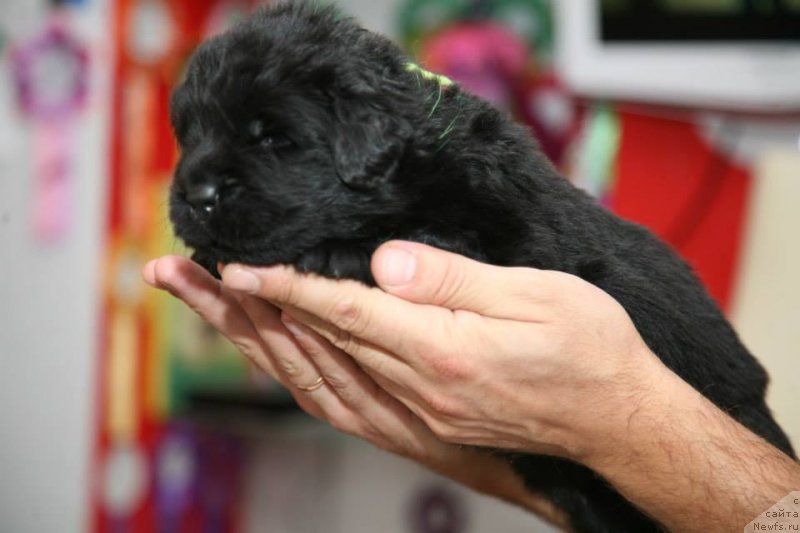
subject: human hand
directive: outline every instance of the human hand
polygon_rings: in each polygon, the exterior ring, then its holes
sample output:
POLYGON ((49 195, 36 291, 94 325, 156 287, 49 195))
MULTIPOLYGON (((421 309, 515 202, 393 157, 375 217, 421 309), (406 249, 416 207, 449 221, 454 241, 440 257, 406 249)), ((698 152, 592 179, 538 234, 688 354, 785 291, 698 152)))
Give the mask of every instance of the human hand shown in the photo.
MULTIPOLYGON (((299 274, 287 267, 252 268, 230 265, 222 271, 225 286, 264 298, 283 309, 283 322, 300 321, 351 356, 382 387, 416 414, 443 441, 563 456, 591 467, 631 501, 671 531, 735 530, 799 485, 800 465, 735 421, 666 367, 646 346, 624 309, 604 291, 564 273, 485 265, 416 243, 391 242, 373 255, 372 273, 382 290, 355 283, 299 274)), ((563 527, 563 517, 550 514, 563 527)))
POLYGON ((181 300, 224 335, 262 370, 285 386, 302 408, 310 414, 331 424, 343 432, 365 438, 374 444, 393 452, 417 458, 436 441, 427 428, 402 405, 377 386, 352 360, 311 332, 303 335, 304 327, 294 326, 295 334, 291 336, 280 320, 280 310, 262 300, 226 289, 198 265, 183 257, 169 256, 148 262, 142 273, 147 284, 168 291, 181 300), (317 354, 325 350, 327 357, 318 361, 325 366, 321 370, 308 354, 317 354), (315 381, 323 373, 326 377, 324 385, 310 391, 304 389, 314 388, 315 381))
POLYGON ((630 415, 667 370, 645 345, 623 308, 603 291, 571 275, 525 268, 504 268, 483 264, 417 243, 393 242, 381 247, 372 258, 373 275, 383 290, 355 283, 299 274, 287 267, 254 268, 228 264, 222 272, 224 286, 260 297, 283 309, 283 322, 304 324, 355 359, 363 370, 394 397, 399 399, 443 441, 563 456, 586 464, 620 448, 614 440, 630 415))
POLYGON ((290 323, 292 335, 281 321, 280 309, 258 298, 227 289, 198 265, 184 257, 166 256, 149 262, 143 269, 143 277, 150 286, 167 291, 184 302, 200 316, 224 335, 259 368, 284 385, 306 412, 344 432, 363 439, 390 452, 409 458, 477 490, 526 507, 555 524, 565 524, 564 519, 551 503, 525 490, 521 481, 503 460, 470 449, 442 442, 406 407, 379 387, 351 358, 312 331, 297 323, 290 323), (318 389, 313 386, 320 375, 325 377, 324 383, 318 389))

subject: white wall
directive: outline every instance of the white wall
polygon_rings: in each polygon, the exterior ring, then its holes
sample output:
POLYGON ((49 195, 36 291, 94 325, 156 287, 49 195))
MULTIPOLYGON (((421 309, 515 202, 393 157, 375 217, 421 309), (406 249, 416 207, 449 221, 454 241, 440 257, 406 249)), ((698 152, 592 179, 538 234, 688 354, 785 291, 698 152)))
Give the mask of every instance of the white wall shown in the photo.
MULTIPOLYGON (((732 314, 733 322, 743 341, 769 371, 771 379, 767 397, 776 419, 791 439, 797 452, 800 446, 800 394, 797 381, 800 376, 800 277, 800 240, 797 236, 800 219, 797 203, 800 193, 800 146, 792 148, 772 148, 765 153, 756 167, 756 179, 749 209, 750 221, 746 234, 746 244, 739 271, 739 283, 732 314)), ((800 144, 800 123, 795 130, 795 136, 800 144)))
MULTIPOLYGON (((89 444, 93 425, 92 412, 97 341, 99 262, 106 175, 107 57, 94 56, 91 104, 77 125, 79 147, 74 178, 74 223, 68 234, 57 242, 47 244, 34 241, 30 210, 34 190, 32 133, 35 126, 18 114, 11 90, 8 54, 4 51, 0 60, 0 473, 0 530, 11 532, 83 531, 87 509, 89 444)), ((41 31, 43 0, 3 0, 2 31, 11 41, 41 31)), ((103 38, 108 26, 107 0, 91 0, 78 31, 87 40, 103 38)))

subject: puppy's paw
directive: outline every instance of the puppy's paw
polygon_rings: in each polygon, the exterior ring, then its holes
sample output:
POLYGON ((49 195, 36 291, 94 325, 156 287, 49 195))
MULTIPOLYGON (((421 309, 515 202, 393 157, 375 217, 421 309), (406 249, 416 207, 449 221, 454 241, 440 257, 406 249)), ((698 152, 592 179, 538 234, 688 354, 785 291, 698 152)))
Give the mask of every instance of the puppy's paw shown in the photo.
POLYGON ((300 272, 311 272, 335 279, 354 279, 371 286, 376 285, 370 270, 371 251, 365 247, 346 243, 325 243, 303 253, 294 265, 300 272))

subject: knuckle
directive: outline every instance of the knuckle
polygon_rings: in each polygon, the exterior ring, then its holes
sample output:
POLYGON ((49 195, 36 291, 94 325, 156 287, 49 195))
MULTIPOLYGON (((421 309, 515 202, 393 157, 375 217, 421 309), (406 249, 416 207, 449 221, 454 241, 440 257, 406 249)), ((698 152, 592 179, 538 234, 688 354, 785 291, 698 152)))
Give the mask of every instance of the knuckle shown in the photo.
POLYGON ((293 337, 293 338, 300 350, 310 357, 312 358, 316 357, 320 355, 320 350, 318 345, 314 342, 306 335, 297 335, 293 337))
POLYGON ((330 341, 332 345, 346 353, 352 354, 356 347, 356 343, 352 335, 345 330, 334 328, 330 335, 330 341))
POLYGON ((443 349, 441 345, 426 345, 422 347, 420 357, 431 377, 438 382, 468 381, 475 377, 475 371, 469 357, 464 355, 467 353, 467 348, 462 349, 454 343, 447 343, 447 347, 443 349))
POLYGON ((313 359, 321 357, 325 355, 325 350, 322 344, 315 338, 303 331, 300 335, 294 335, 293 338, 302 352, 313 359))
POLYGON ((288 359, 284 358, 277 358, 277 365, 280 371, 288 378, 298 378, 301 374, 301 370, 299 366, 292 361, 288 359))
POLYGON ((371 423, 364 420, 359 426, 359 434, 365 438, 370 441, 374 441, 380 439, 384 436, 382 431, 379 430, 378 427, 371 423))
POLYGON ((456 407, 452 401, 443 395, 435 393, 429 393, 422 397, 427 407, 427 409, 437 420, 454 418, 458 416, 460 411, 456 407))
POLYGON ((441 354, 436 357, 429 357, 429 365, 431 370, 436 378, 441 381, 448 382, 456 381, 461 382, 466 381, 472 377, 472 373, 464 359, 451 354, 441 354))
POLYGON ((419 346, 419 355, 420 361, 424 364, 427 369, 431 370, 435 368, 436 362, 448 356, 441 343, 437 343, 435 340, 430 342, 422 341, 419 346))
POLYGON ((435 302, 446 305, 463 292, 466 285, 466 276, 465 269, 461 267, 459 263, 451 259, 445 262, 443 274, 440 283, 434 290, 433 297, 435 302))
POLYGON ((253 359, 255 352, 253 347, 250 342, 236 339, 232 339, 231 341, 235 348, 242 354, 250 359, 253 359))
POLYGON ((331 315, 332 322, 336 327, 349 333, 358 334, 362 332, 366 325, 366 315, 362 306, 355 298, 348 297, 338 302, 333 308, 331 315))
POLYGON ((351 383, 340 375, 327 373, 324 377, 327 384, 335 391, 340 393, 348 391, 351 383))
POLYGON ((297 301, 296 291, 293 281, 286 279, 279 287, 279 301, 292 305, 294 305, 297 301))
POLYGON ((296 278, 287 274, 285 275, 281 275, 278 280, 273 284, 276 288, 276 299, 280 302, 285 304, 294 305, 298 304, 299 296, 296 278))
POLYGON ((451 443, 456 441, 458 437, 458 432, 452 425, 437 419, 432 419, 426 422, 429 428, 439 440, 447 443, 451 443))

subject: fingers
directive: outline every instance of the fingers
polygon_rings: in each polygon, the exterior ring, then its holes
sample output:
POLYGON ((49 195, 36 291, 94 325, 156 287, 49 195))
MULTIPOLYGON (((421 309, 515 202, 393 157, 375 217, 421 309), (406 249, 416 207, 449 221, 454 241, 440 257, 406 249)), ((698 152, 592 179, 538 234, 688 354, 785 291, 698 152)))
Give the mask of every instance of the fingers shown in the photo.
POLYGON ((330 391, 322 387, 305 393, 296 387, 307 387, 317 380, 320 374, 294 343, 280 322, 278 310, 265 302, 239 294, 233 295, 201 267, 189 259, 178 256, 167 256, 147 263, 143 269, 143 278, 150 285, 167 291, 183 301, 201 317, 236 345, 238 349, 266 373, 290 389, 302 407, 313 416, 324 419, 331 413, 336 414, 343 410, 341 403, 330 391))
POLYGON ((239 302, 246 313, 256 332, 266 346, 270 347, 273 362, 281 378, 281 382, 286 386, 300 392, 314 392, 322 388, 318 382, 320 373, 311 360, 304 356, 294 340, 287 332, 280 318, 280 310, 264 301, 252 296, 241 294, 239 298, 239 302))
POLYGON ((338 346, 358 359, 357 345, 349 346, 343 343, 350 338, 356 338, 386 349, 387 353, 400 353, 412 359, 421 352, 436 349, 434 342, 448 342, 447 336, 449 332, 445 327, 449 311, 431 306, 422 307, 392 296, 378 289, 367 287, 357 282, 346 280, 336 281, 312 275, 298 274, 293 269, 283 266, 264 268, 246 267, 239 265, 228 265, 222 270, 223 284, 234 290, 240 290, 259 297, 281 307, 291 307, 319 318, 333 326, 335 331, 347 332, 347 336, 339 339, 338 346))
POLYGON ((296 337, 289 333, 281 321, 279 310, 261 299, 243 294, 229 292, 201 268, 188 259, 172 256, 149 262, 143 269, 143 277, 148 284, 168 291, 185 302, 203 318, 230 339, 263 369, 289 389, 300 406, 311 415, 322 420, 347 433, 364 438, 381 447, 406 454, 412 449, 421 450, 426 428, 401 404, 385 392, 356 365, 354 361, 306 328, 293 323, 296 337), (313 386, 320 378, 324 378, 319 387, 313 386))
POLYGON ((459 255, 418 243, 402 241, 392 241, 381 246, 373 256, 371 265, 373 274, 377 282, 385 291, 412 302, 470 311, 496 318, 519 319, 530 315, 531 303, 546 296, 547 273, 536 269, 499 267, 478 262, 459 255))
POLYGON ((175 256, 167 256, 147 262, 142 273, 144 280, 153 287, 168 291, 176 297, 185 302, 188 306, 227 338, 244 354, 267 373, 275 378, 276 370, 268 356, 268 350, 263 344, 248 317, 230 292, 224 289, 219 282, 198 265, 185 257, 175 256))
POLYGON ((368 398, 376 396, 378 389, 377 384, 368 378, 352 359, 284 312, 281 316, 282 322, 292 334, 305 354, 307 354, 315 364, 326 383, 351 408, 357 411, 363 411, 370 408, 368 398))
POLYGON ((348 368, 359 368, 360 372, 366 371, 372 376, 392 385, 399 385, 401 390, 407 390, 416 386, 416 374, 408 364, 382 348, 344 332, 315 316, 294 308, 285 309, 282 315, 283 322, 290 325, 293 334, 305 343, 302 347, 317 362, 313 355, 323 352, 327 355, 324 359, 336 359, 335 365, 340 367, 346 364, 348 368), (333 357, 327 353, 333 348, 342 355, 333 357), (297 336, 297 330, 309 332, 309 334, 297 336), (320 344, 324 344, 327 350, 320 350, 320 344), (354 359, 349 354, 357 354, 354 359))
POLYGON ((334 426, 341 430, 366 439, 383 448, 412 457, 422 457, 429 453, 438 445, 428 429, 409 409, 388 393, 357 365, 354 360, 286 312, 282 314, 282 321, 292 333, 303 350, 313 361, 325 378, 326 383, 354 416, 343 419, 328 419, 334 426))

